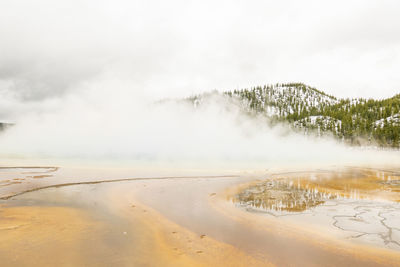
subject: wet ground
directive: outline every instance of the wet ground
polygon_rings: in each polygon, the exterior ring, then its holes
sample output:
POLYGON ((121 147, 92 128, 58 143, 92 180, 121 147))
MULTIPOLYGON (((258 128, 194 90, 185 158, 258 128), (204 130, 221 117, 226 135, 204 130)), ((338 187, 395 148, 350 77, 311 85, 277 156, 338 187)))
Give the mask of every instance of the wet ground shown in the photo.
POLYGON ((381 170, 350 168, 284 173, 266 172, 258 175, 238 174, 212 175, 201 173, 181 172, 182 176, 147 174, 140 178, 135 170, 111 170, 69 169, 50 167, 37 167, 0 168, 0 180, 3 184, 0 191, 0 261, 7 266, 262 266, 270 265, 289 266, 396 266, 400 260, 398 249, 399 214, 398 185, 398 172, 394 170, 381 170))
POLYGON ((316 227, 325 228, 325 231, 335 231, 341 238, 400 251, 400 172, 395 170, 382 170, 351 168, 346 168, 334 172, 326 171, 318 171, 306 173, 290 173, 273 175, 268 179, 252 183, 244 187, 237 193, 229 198, 240 207, 248 211, 276 217, 281 217, 288 221, 294 220, 298 223, 307 223, 316 227))

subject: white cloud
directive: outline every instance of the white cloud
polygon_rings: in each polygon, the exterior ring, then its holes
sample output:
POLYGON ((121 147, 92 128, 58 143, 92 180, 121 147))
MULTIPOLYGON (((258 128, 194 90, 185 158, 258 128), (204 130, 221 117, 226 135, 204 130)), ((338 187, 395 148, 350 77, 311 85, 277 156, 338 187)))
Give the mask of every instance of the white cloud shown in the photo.
POLYGON ((310 1, 135 1, 95 1, 3 0, 0 5, 0 77, 3 81, 12 81, 11 86, 1 86, 0 91, 11 90, 22 99, 40 99, 73 91, 78 84, 92 78, 106 70, 133 79, 139 87, 156 96, 185 95, 202 90, 235 88, 275 82, 300 81, 315 86, 332 94, 342 96, 388 97, 398 92, 400 87, 396 72, 400 67, 400 19, 397 15, 400 5, 399 1, 336 1, 332 2, 310 1))
POLYGON ((17 126, 2 136, 0 144, 2 153, 43 154, 54 156, 110 155, 125 156, 145 154, 166 159, 179 157, 221 159, 257 159, 270 161, 363 158, 362 153, 347 153, 345 148, 331 142, 314 145, 298 136, 292 136, 282 139, 277 131, 258 127, 258 123, 251 120, 246 125, 242 122, 237 125, 237 118, 226 111, 215 117, 215 104, 200 113, 191 113, 179 106, 161 111, 146 108, 146 104, 163 97, 181 97, 213 89, 233 89, 268 83, 301 81, 337 96, 388 97, 399 92, 400 46, 400 18, 397 13, 400 7, 400 2, 376 0, 366 1, 210 1, 156 0, 128 1, 69 0, 65 1, 37 0, 1 0, 0 6, 0 118, 18 121, 17 126), (245 135, 242 129, 249 129, 245 135))

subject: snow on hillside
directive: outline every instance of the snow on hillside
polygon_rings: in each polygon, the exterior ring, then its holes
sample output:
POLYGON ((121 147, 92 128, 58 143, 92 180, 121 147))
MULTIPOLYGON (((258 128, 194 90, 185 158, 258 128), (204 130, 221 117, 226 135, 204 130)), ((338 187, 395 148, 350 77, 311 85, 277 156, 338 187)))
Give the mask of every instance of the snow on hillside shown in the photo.
POLYGON ((385 120, 387 124, 391 124, 393 123, 395 125, 400 125, 400 113, 398 114, 396 114, 383 119, 378 120, 374 123, 375 127, 381 128, 385 126, 385 120))
POLYGON ((320 115, 316 116, 310 116, 300 120, 294 122, 293 124, 296 128, 317 129, 319 134, 322 131, 328 131, 333 132, 337 134, 340 130, 342 126, 342 122, 340 120, 327 116, 323 116, 320 115))
MULTIPOLYGON (((358 98, 350 99, 338 99, 314 88, 300 83, 291 83, 289 84, 282 84, 259 86, 248 89, 229 91, 223 93, 213 92, 237 106, 243 111, 250 114, 260 114, 270 118, 272 123, 281 122, 287 122, 295 128, 304 130, 305 133, 316 132, 320 135, 331 134, 351 144, 360 144, 366 140, 371 144, 375 142, 382 146, 400 147, 400 94, 391 98, 379 100, 358 98)), ((204 101, 210 98, 210 94, 203 94, 187 99, 196 107, 202 105, 204 101)))
POLYGON ((331 105, 338 103, 337 99, 331 96, 329 96, 309 86, 301 84, 276 84, 278 85, 261 86, 246 90, 236 90, 232 93, 228 92, 227 94, 235 97, 239 97, 247 105, 247 109, 251 109, 259 111, 265 112, 267 116, 286 116, 291 114, 311 111, 313 109, 320 111, 324 106, 331 105))

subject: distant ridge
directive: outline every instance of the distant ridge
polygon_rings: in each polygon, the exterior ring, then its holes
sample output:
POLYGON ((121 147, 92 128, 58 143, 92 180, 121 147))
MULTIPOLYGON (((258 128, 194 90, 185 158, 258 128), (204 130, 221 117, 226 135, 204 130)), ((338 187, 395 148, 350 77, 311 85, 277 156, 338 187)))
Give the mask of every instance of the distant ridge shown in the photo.
MULTIPOLYGON (((300 131, 306 134, 314 134, 318 136, 331 135, 344 142, 356 145, 378 145, 382 147, 390 147, 399 148, 400 130, 400 93, 390 98, 379 100, 359 98, 347 99, 339 99, 315 88, 301 83, 283 83, 285 84, 266 85, 249 88, 218 93, 225 97, 239 100, 241 108, 247 112, 264 115, 270 118, 270 122, 288 122, 294 131, 300 131)), ((186 99, 192 101, 195 106, 199 104, 210 95, 206 93, 186 99)))

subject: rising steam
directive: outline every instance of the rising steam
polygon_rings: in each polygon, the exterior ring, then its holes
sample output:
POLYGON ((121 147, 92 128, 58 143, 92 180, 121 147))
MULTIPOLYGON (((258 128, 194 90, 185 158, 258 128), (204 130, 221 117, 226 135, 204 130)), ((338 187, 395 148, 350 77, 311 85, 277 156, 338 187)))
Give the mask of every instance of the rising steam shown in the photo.
POLYGON ((22 156, 36 158, 64 158, 119 161, 137 161, 155 163, 191 164, 197 166, 212 164, 267 167, 272 165, 325 163, 334 164, 369 163, 387 163, 395 158, 395 153, 384 152, 380 153, 350 148, 338 143, 332 139, 323 139, 305 136, 291 132, 283 125, 271 128, 264 117, 253 117, 242 113, 238 107, 225 98, 218 94, 211 97, 203 104, 195 108, 191 103, 183 101, 167 101, 155 102, 137 90, 132 90, 129 84, 99 78, 97 81, 85 84, 79 91, 80 93, 42 103, 36 111, 17 118, 16 125, 0 135, 1 157, 6 158, 22 156))
POLYGON ((263 118, 252 118, 243 114, 224 98, 217 97, 198 108, 178 101, 155 103, 165 97, 182 98, 204 91, 241 88, 257 84, 297 81, 313 85, 337 96, 391 97, 398 87, 399 52, 398 27, 399 17, 397 13, 399 3, 395 1, 336 1, 328 4, 315 1, 255 1, 250 3, 241 1, 169 1, 145 0, 133 1, 118 0, 113 2, 86 0, 52 1, 48 0, 28 1, 3 0, 0 4, 0 113, 0 120, 15 121, 15 126, 0 134, 0 155, 3 160, 24 157, 30 158, 111 160, 120 161, 162 162, 180 164, 190 162, 196 165, 221 164, 255 164, 263 167, 268 165, 319 162, 339 163, 362 162, 395 162, 398 157, 396 153, 358 151, 328 139, 309 138, 288 132, 285 125, 270 128, 263 118), (370 36, 381 36, 369 42, 370 36))

